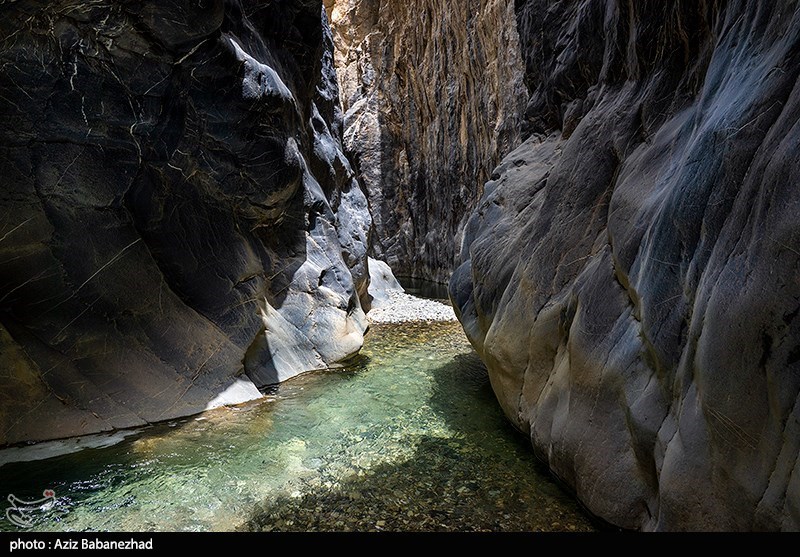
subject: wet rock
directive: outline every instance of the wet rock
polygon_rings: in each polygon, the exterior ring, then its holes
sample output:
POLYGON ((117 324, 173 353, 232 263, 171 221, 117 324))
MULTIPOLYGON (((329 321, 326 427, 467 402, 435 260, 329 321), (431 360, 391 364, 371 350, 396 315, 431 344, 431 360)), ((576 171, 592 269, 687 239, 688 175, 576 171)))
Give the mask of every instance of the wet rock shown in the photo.
POLYGON ((60 0, 9 3, 3 10, 0 56, 0 177, 0 369, 0 443, 68 436, 168 419, 260 396, 256 387, 347 357, 359 350, 366 321, 360 302, 368 285, 366 254, 369 219, 366 200, 341 149, 342 120, 333 61, 332 41, 321 3, 310 1, 274 4, 245 1, 94 3, 60 0))
POLYGON ((800 14, 790 2, 629 3, 591 0, 555 3, 528 0, 517 3, 519 29, 531 90, 526 116, 531 137, 497 167, 465 229, 462 256, 466 263, 452 275, 451 295, 464 328, 489 370, 495 392, 509 419, 530 437, 536 451, 594 514, 622 527, 649 529, 797 530, 800 526, 799 425, 800 347, 800 257, 798 140, 800 14))
POLYGON ((336 60, 345 116, 345 146, 368 196, 374 222, 372 255, 388 263, 397 274, 446 282, 455 264, 466 214, 475 206, 491 168, 520 141, 519 124, 527 94, 523 82, 523 65, 514 21, 513 0, 417 0, 382 2, 375 0, 326 0, 337 49, 336 60))

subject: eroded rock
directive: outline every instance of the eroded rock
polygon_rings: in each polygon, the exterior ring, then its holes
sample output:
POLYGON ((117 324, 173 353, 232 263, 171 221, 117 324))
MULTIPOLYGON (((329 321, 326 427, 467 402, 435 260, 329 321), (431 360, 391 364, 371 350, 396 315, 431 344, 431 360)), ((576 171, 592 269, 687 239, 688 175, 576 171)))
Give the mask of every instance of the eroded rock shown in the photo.
POLYGON ((368 290, 371 309, 377 308, 389 302, 390 292, 396 292, 401 293, 405 291, 395 277, 390 267, 385 262, 371 258, 369 258, 370 283, 368 290))
POLYGON ((529 435, 535 450, 595 514, 621 527, 649 529, 797 530, 800 526, 800 402, 800 311, 800 211, 798 142, 800 13, 791 2, 628 3, 592 0, 554 3, 529 0, 517 3, 519 28, 531 94, 526 115, 531 137, 498 166, 466 228, 462 251, 464 263, 453 275, 450 292, 465 331, 487 365, 495 392, 510 421, 529 435))
POLYGON ((0 175, 3 182, 0 204, 0 443, 62 437, 167 419, 259 396, 258 387, 339 360, 359 350, 366 321, 358 298, 367 296, 367 202, 341 149, 341 119, 330 32, 320 2, 263 3, 252 1, 95 3, 61 0, 8 3, 3 9, 0 84, 0 175))
POLYGON ((336 60, 345 114, 345 146, 368 196, 374 223, 372 255, 387 262, 396 274, 447 282, 455 264, 466 214, 475 206, 490 171, 509 150, 520 143, 519 125, 527 93, 523 83, 523 68, 511 0, 417 0, 382 2, 375 0, 326 0, 336 45, 336 60))

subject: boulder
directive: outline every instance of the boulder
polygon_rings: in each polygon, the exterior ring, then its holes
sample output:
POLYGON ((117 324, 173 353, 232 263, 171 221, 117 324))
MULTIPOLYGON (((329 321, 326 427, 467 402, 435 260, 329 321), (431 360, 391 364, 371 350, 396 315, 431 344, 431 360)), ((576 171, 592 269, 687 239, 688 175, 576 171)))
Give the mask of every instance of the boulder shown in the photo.
POLYGON ((403 288, 397 280, 388 264, 370 257, 368 260, 370 279, 368 291, 370 298, 371 309, 375 309, 385 305, 390 302, 390 292, 404 292, 403 288))

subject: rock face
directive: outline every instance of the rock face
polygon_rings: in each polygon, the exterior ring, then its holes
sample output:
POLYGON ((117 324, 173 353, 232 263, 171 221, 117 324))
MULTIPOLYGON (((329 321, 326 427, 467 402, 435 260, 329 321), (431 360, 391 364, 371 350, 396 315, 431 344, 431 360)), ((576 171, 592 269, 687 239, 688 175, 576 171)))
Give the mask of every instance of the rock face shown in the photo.
POLYGON ((390 292, 404 292, 403 288, 395 277, 391 269, 385 262, 369 258, 368 261, 370 277, 368 292, 370 298, 369 303, 371 311, 390 302, 390 292))
POLYGON ((523 82, 523 67, 514 19, 513 0, 393 0, 326 0, 336 45, 336 61, 345 115, 345 146, 367 194, 374 222, 372 255, 387 262, 398 276, 411 276, 446 282, 453 270, 465 218, 479 198, 490 171, 509 150, 520 143, 519 124, 527 94, 523 82))
POLYGON ((85 3, 76 0, 9 2, 3 7, 0 83, 0 215, 0 443, 68 436, 166 419, 260 396, 257 387, 345 358, 359 350, 366 322, 359 299, 367 289, 366 239, 370 225, 366 200, 341 149, 341 120, 330 33, 321 2, 202 1, 85 3))
POLYGON ((462 264, 451 279, 451 295, 467 334, 488 367, 495 392, 509 419, 529 436, 536 451, 594 513, 620 527, 651 529, 799 529, 800 513, 800 205, 798 146, 800 142, 800 13, 793 2, 656 2, 519 0, 517 17, 531 95, 526 114, 530 138, 499 165, 464 233, 462 264))

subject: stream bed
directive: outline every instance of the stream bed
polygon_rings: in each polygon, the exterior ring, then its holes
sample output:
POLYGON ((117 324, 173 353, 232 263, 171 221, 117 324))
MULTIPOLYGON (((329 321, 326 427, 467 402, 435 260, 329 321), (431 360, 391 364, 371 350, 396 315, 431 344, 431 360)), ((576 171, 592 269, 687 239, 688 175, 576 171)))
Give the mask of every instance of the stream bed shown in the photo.
MULTIPOLYGON (((82 531, 331 530, 396 530, 587 531, 595 528, 573 497, 561 489, 535 459, 527 440, 509 426, 494 398, 486 372, 456 322, 373 325, 360 356, 344 369, 304 374, 277 387, 263 400, 114 436, 94 436, 80 440, 90 448, 45 458, 69 445, 70 441, 45 443, 0 451, 0 496, 8 508, 7 493, 24 500, 42 499, 43 489, 55 493, 44 506, 25 513, 32 530, 82 531), (22 458, 38 460, 7 462, 22 458)), ((0 531, 19 529, 0 513, 0 531)))

